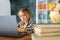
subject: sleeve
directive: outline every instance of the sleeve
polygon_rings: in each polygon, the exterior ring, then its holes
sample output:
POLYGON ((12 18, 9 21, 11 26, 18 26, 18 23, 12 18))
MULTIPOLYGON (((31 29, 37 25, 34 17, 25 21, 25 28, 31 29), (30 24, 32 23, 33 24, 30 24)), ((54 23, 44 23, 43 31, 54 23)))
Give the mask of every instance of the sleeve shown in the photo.
POLYGON ((33 33, 34 31, 34 24, 31 24, 27 26, 25 31, 28 33, 33 33))
POLYGON ((16 27, 20 27, 20 24, 18 23, 17 22, 18 26, 16 27))

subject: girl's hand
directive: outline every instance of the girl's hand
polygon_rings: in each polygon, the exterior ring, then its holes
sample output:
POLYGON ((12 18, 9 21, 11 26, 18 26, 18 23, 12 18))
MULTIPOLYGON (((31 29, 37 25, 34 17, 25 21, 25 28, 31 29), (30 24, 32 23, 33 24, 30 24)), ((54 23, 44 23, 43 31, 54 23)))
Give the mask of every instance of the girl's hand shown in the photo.
POLYGON ((18 26, 18 32, 25 32, 25 28, 19 28, 18 26))

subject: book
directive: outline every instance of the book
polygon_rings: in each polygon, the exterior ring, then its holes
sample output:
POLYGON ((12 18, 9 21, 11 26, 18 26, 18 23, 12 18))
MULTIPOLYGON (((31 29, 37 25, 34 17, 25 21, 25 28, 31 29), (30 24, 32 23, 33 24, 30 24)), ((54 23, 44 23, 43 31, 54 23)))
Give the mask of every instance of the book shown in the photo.
POLYGON ((35 34, 39 36, 43 36, 41 37, 46 36, 59 36, 60 34, 60 32, 52 33, 41 33, 43 34, 36 32, 35 34))
POLYGON ((60 27, 34 27, 34 32, 36 33, 37 32, 42 34, 43 33, 53 33, 60 32, 60 27))
POLYGON ((37 35, 33 33, 32 35, 31 33, 31 36, 32 40, 60 40, 60 36, 51 36, 47 37, 49 36, 45 37, 47 36, 42 37, 37 35))
POLYGON ((39 36, 53 36, 60 35, 60 27, 34 27, 34 33, 39 36))

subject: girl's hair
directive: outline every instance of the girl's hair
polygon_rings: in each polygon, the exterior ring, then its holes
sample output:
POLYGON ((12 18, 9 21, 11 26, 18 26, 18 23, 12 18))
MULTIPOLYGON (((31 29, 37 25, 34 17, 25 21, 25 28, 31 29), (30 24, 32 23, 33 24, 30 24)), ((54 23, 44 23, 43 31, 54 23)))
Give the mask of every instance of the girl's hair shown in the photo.
MULTIPOLYGON (((30 12, 27 8, 23 8, 21 9, 17 12, 21 11, 26 14, 28 14, 31 18, 31 13, 30 12)), ((18 14, 19 14, 19 13, 18 12, 18 14)))

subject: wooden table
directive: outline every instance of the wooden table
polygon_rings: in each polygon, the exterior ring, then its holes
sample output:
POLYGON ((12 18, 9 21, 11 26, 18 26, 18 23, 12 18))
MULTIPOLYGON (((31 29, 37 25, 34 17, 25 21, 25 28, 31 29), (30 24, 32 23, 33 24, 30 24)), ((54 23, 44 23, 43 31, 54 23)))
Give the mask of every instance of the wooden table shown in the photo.
POLYGON ((16 38, 8 37, 0 37, 0 40, 31 40, 31 34, 28 34, 20 38, 16 38))

